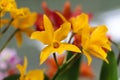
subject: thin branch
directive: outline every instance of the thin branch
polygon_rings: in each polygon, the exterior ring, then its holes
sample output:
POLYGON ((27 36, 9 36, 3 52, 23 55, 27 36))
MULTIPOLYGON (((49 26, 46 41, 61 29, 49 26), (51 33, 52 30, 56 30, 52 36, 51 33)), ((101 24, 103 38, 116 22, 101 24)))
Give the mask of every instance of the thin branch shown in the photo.
POLYGON ((57 57, 55 53, 53 53, 53 56, 56 64, 59 69, 59 63, 58 65, 57 57))
POLYGON ((0 50, 0 54, 2 51, 8 44, 14 36, 15 35, 18 30, 19 32, 19 29, 16 29, 11 35, 5 43, 0 50))

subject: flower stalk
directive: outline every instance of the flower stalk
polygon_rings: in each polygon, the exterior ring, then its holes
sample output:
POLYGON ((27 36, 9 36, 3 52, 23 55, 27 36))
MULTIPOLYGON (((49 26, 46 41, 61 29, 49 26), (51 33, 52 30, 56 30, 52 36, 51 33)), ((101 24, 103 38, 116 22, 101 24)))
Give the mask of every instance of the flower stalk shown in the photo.
POLYGON ((110 41, 119 49, 119 53, 117 59, 117 64, 119 67, 120 59, 120 46, 115 42, 111 40, 110 41))
POLYGON ((58 70, 54 76, 52 80, 56 80, 57 77, 68 69, 70 69, 68 68, 74 64, 75 61, 76 63, 76 59, 77 61, 80 56, 80 55, 81 54, 77 53, 75 54, 67 61, 60 67, 59 66, 58 70))
POLYGON ((12 18, 9 22, 5 29, 0 33, 3 34, 7 31, 14 20, 14 18, 12 18))
POLYGON ((120 50, 119 53, 117 60, 117 65, 119 65, 120 61, 120 50))
POLYGON ((74 35, 74 33, 72 33, 68 42, 69 43, 71 43, 71 41, 74 35))
POLYGON ((11 35, 5 43, 0 50, 0 54, 3 50, 8 44, 14 36, 19 30, 20 29, 16 29, 11 35))
POLYGON ((55 53, 53 53, 53 56, 56 64, 59 69, 59 64, 57 60, 57 57, 55 53))

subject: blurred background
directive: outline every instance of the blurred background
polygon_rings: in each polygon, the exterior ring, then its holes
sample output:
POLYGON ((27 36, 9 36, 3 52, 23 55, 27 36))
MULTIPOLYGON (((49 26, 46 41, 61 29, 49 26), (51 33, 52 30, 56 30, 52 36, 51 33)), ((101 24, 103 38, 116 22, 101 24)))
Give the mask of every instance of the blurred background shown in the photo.
MULTIPOLYGON (((71 8, 73 9, 78 5, 80 5, 83 12, 90 13, 93 15, 93 18, 90 23, 91 25, 92 26, 101 25, 103 24, 107 26, 109 30, 108 33, 112 40, 119 44, 120 42, 120 0, 69 0, 71 3, 71 8)), ((40 45, 43 45, 37 41, 33 40, 29 40, 25 35, 24 38, 23 44, 19 49, 16 45, 15 37, 10 43, 9 42, 8 48, 15 48, 18 54, 22 59, 24 57, 22 56, 27 56, 29 61, 28 66, 29 64, 28 69, 43 68, 44 66, 45 65, 41 66, 39 64, 39 54, 41 49, 40 45)), ((67 0, 16 0, 18 7, 29 7, 31 11, 33 11, 42 13, 43 11, 41 7, 41 3, 44 1, 48 2, 47 3, 47 4, 51 10, 63 10, 63 6, 66 1, 67 0)), ((102 61, 95 58, 94 57, 92 64, 93 71, 95 74, 95 79, 93 80, 98 80, 99 78, 100 66, 101 68, 102 61)), ((4 35, 5 37, 0 42, 0 47, 4 42, 4 41, 9 34, 11 31, 12 33, 12 29, 11 29, 4 35)), ((116 58, 118 55, 118 50, 116 49, 114 49, 116 54, 116 58)), ((119 71, 119 77, 120 75, 120 65, 118 69, 119 71)), ((83 59, 86 60, 86 58, 83 59)), ((113 48, 115 47, 114 45, 113 48)))

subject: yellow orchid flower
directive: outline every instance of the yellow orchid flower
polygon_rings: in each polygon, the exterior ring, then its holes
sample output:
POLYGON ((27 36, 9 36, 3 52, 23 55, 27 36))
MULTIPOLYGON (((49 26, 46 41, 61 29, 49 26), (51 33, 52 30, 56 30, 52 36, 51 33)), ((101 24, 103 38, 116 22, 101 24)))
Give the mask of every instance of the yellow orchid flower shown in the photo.
POLYGON ((19 8, 21 9, 17 9, 11 12, 11 15, 14 20, 13 20, 12 24, 14 28, 18 29, 20 30, 16 33, 16 37, 18 46, 21 46, 22 42, 22 33, 24 33, 28 35, 29 37, 34 30, 32 29, 31 28, 35 22, 37 17, 37 14, 33 12, 32 14, 28 8, 19 8))
POLYGON ((41 64, 48 58, 51 53, 58 52, 58 54, 64 53, 62 52, 65 50, 67 50, 76 52, 80 52, 80 49, 76 47, 77 46, 71 44, 59 42, 66 38, 70 30, 70 25, 71 27, 70 23, 66 22, 61 25, 60 28, 55 31, 54 30, 52 24, 46 15, 45 14, 43 18, 44 22, 45 31, 37 31, 32 33, 31 39, 36 39, 42 42, 47 45, 48 45, 48 46, 44 48, 41 52, 40 57, 40 64, 41 64))
POLYGON ((26 74, 27 62, 27 58, 25 56, 24 60, 24 64, 23 65, 19 64, 16 65, 16 66, 20 73, 20 77, 19 80, 44 80, 44 74, 42 70, 31 70, 27 73, 26 74))
POLYGON ((29 8, 22 8, 18 9, 15 9, 15 10, 11 12, 11 16, 14 20, 12 24, 15 28, 22 30, 23 30, 32 26, 36 20, 37 14, 34 12, 30 12, 29 8))
POLYGON ((89 26, 85 26, 85 27, 82 32, 82 50, 84 54, 87 58, 88 60, 88 64, 90 64, 92 60, 93 59, 89 56, 92 55, 105 61, 108 63, 108 62, 107 58, 106 60, 107 54, 104 49, 106 49, 110 51, 111 50, 110 43, 106 35, 107 29, 107 27, 105 26, 97 26, 96 29, 95 27, 91 33, 91 28, 89 26))
POLYGON ((15 0, 0 0, 0 15, 1 13, 0 17, 1 17, 7 12, 9 12, 16 8, 17 8, 15 0))
POLYGON ((76 17, 72 17, 70 20, 70 21, 72 25, 72 29, 73 33, 77 33, 81 31, 79 30, 82 30, 87 24, 88 26, 88 15, 84 13, 81 14, 76 17))

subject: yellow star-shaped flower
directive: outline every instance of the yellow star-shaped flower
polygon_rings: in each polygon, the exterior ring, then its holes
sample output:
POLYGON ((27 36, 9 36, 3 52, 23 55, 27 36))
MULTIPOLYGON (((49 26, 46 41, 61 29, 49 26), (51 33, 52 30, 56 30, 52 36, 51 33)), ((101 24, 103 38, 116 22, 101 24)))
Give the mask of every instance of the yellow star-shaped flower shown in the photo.
POLYGON ((58 52, 58 54, 62 54, 64 50, 67 50, 76 52, 80 52, 80 49, 74 45, 66 43, 60 42, 66 38, 71 28, 71 27, 70 23, 66 22, 61 25, 60 28, 55 31, 54 30, 52 24, 46 15, 45 14, 43 18, 44 22, 45 31, 37 31, 32 33, 31 39, 36 39, 42 42, 47 45, 48 45, 48 46, 44 48, 41 52, 40 59, 40 64, 41 64, 48 58, 51 53, 58 52))
POLYGON ((20 73, 20 77, 19 80, 44 80, 44 74, 42 70, 31 70, 27 73, 26 74, 27 62, 27 58, 25 56, 24 60, 24 64, 23 65, 19 64, 16 65, 16 66, 20 73))
POLYGON ((92 30, 92 33, 91 31, 91 27, 87 26, 86 25, 82 32, 82 50, 84 54, 87 58, 88 60, 88 64, 90 64, 92 60, 93 59, 89 56, 92 55, 105 61, 108 63, 108 60, 106 59, 107 55, 108 54, 104 51, 106 50, 110 51, 111 49, 111 47, 109 46, 111 46, 107 36, 106 37, 107 27, 105 26, 98 26, 92 30))

